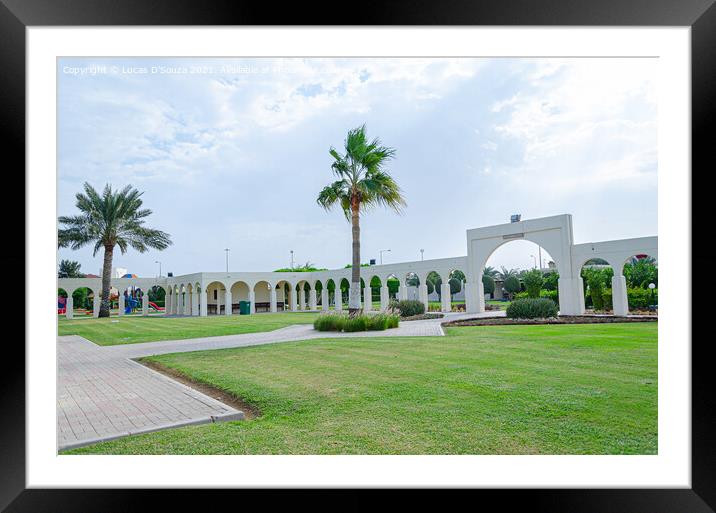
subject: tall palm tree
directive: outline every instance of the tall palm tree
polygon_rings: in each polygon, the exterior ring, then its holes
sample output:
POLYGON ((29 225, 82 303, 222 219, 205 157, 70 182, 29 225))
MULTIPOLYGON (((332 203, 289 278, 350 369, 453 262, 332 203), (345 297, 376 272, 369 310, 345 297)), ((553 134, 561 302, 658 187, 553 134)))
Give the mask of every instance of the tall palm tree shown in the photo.
POLYGON ((494 267, 490 266, 486 266, 483 270, 483 275, 489 277, 493 279, 497 278, 500 274, 494 267))
POLYGON ((104 247, 101 301, 99 317, 109 317, 109 298, 113 253, 116 245, 124 255, 130 246, 142 254, 150 248, 162 250, 168 247, 172 243, 167 233, 143 226, 145 218, 153 212, 149 209, 142 209, 141 192, 129 185, 119 191, 113 191, 110 185, 106 185, 101 195, 88 183, 84 183, 84 193, 76 194, 76 206, 81 213, 75 216, 60 216, 57 221, 65 227, 58 230, 58 247, 70 247, 73 251, 89 244, 94 244, 93 256, 104 247))
POLYGON ((519 273, 520 272, 516 269, 507 269, 506 267, 502 266, 501 267, 501 271, 497 273, 497 274, 501 280, 505 281, 511 276, 513 276, 518 277, 519 273))
POLYGON ((327 210, 338 204, 351 224, 352 230, 352 251, 351 284, 349 300, 349 314, 354 317, 360 310, 360 214, 376 206, 386 206, 400 214, 406 205, 400 188, 394 180, 384 169, 385 163, 395 157, 396 150, 382 145, 378 138, 369 141, 366 135, 366 127, 364 125, 348 132, 344 145, 345 153, 341 154, 332 146, 329 153, 334 160, 330 168, 339 179, 322 189, 317 198, 317 203, 327 210))

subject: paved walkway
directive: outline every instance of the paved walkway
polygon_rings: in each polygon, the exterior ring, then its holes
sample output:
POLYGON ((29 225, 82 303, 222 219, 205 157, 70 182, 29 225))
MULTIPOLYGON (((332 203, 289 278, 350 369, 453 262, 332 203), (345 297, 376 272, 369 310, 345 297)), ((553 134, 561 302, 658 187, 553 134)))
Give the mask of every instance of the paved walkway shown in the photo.
POLYGON ((170 353, 240 347, 319 338, 407 336, 443 336, 441 322, 458 319, 504 315, 504 312, 486 312, 482 314, 449 314, 441 319, 402 322, 398 328, 385 331, 349 333, 316 332, 311 325, 294 325, 270 332, 110 346, 99 346, 79 336, 58 336, 58 368, 57 405, 58 448, 62 450, 134 434, 185 425, 206 423, 224 420, 238 420, 244 416, 241 412, 197 391, 131 360, 139 357, 170 353))

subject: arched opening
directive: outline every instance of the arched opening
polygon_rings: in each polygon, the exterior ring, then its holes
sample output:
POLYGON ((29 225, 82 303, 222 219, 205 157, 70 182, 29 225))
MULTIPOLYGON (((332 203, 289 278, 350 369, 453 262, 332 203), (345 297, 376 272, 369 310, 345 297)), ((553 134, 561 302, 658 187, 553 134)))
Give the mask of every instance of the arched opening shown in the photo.
POLYGON ((426 278, 426 282, 428 298, 428 311, 438 311, 442 310, 442 276, 438 272, 433 270, 428 273, 426 278))
POLYGON ((399 300, 400 279, 396 275, 392 273, 386 277, 386 286, 388 287, 389 301, 394 300, 399 300))
POLYGON ((324 285, 320 280, 316 280, 313 285, 313 289, 315 292, 315 301, 314 308, 324 309, 323 310, 327 309, 326 304, 324 304, 324 285))
MULTIPOLYGON (((466 275, 464 271, 460 269, 453 269, 448 274, 448 283, 450 287, 450 311, 465 311, 465 293, 466 275)), ((488 287, 485 288, 486 294, 488 289, 489 289, 491 293, 494 292, 494 281, 491 282, 492 286, 491 288, 489 287, 490 283, 488 280, 488 287)), ((485 285, 485 280, 483 280, 483 285, 485 285)))
POLYGON ((340 298, 339 296, 340 301, 341 309, 344 309, 344 307, 347 307, 348 298, 350 286, 348 279, 344 278, 340 282, 340 298))
POLYGON ((647 313, 653 313, 658 311, 658 262, 656 257, 643 253, 630 256, 623 264, 622 269, 626 289, 628 312, 632 314, 647 313))
POLYGON ((266 281, 259 281, 254 286, 254 310, 256 313, 265 312, 271 312, 271 295, 272 285, 266 281))
POLYGON ((372 275, 368 281, 368 286, 364 293, 367 292, 368 297, 364 297, 364 310, 377 310, 381 309, 381 300, 380 291, 383 283, 380 277, 376 275, 372 275))
POLYGON ((547 297, 559 304, 557 283, 559 279, 558 265, 552 256, 545 248, 534 242, 525 239, 504 241, 491 253, 481 271, 481 281, 486 309, 506 309, 511 300, 526 297, 547 297))
POLYGON ((240 314, 240 301, 249 301, 249 294, 250 290, 249 286, 246 282, 242 281, 238 281, 232 284, 230 289, 231 293, 231 303, 232 301, 231 312, 233 314, 240 314))
POLYGON ((301 280, 297 283, 296 288, 298 297, 297 298, 298 310, 307 310, 309 303, 309 293, 311 289, 310 284, 305 280, 301 280))
POLYGON ((406 291, 404 299, 413 300, 419 300, 419 294, 418 287, 421 285, 419 276, 413 272, 408 272, 405 277, 405 285, 406 291))
POLYGON ((330 310, 331 306, 335 311, 336 307, 336 300, 340 301, 340 288, 336 294, 336 285, 334 279, 328 279, 326 282, 326 287, 328 294, 328 305, 330 310))
POLYGON ((290 301, 293 295, 293 290, 290 283, 285 280, 281 280, 276 284, 277 308, 278 311, 286 311, 291 310, 291 306, 290 301))
POLYGON ((147 290, 148 298, 148 307, 149 313, 162 314, 166 314, 166 299, 167 291, 163 286, 155 285, 147 290))
POLYGON ((87 287, 79 287, 72 292, 72 311, 71 315, 76 316, 92 316, 94 312, 95 294, 91 288, 87 287))
POLYGON ((210 282, 206 287, 207 299, 207 315, 220 315, 225 314, 226 289, 223 283, 218 281, 210 282))
MULTIPOLYGON (((67 299, 69 294, 62 288, 58 288, 57 299, 57 311, 58 315, 67 315, 67 311, 68 303, 67 299)), ((71 313, 70 316, 71 318, 71 313)))
POLYGON ((592 258, 583 263, 580 270, 580 275, 583 281, 585 313, 611 313, 613 310, 612 286, 614 274, 614 269, 608 261, 600 258, 592 258))

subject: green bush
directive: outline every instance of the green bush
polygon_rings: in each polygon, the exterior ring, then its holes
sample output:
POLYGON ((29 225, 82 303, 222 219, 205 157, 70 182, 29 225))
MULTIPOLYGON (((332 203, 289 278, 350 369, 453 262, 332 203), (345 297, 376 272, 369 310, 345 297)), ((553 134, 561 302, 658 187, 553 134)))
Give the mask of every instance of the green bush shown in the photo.
POLYGON ((398 327, 399 319, 399 315, 393 315, 380 313, 375 315, 370 316, 366 316, 366 329, 370 331, 378 331, 398 327))
POLYGON ((344 314, 329 313, 319 315, 314 322, 314 328, 318 331, 335 331, 354 332, 370 330, 383 330, 391 328, 397 328, 399 323, 399 316, 389 314, 361 315, 351 318, 344 314))
POLYGON ((525 298, 513 300, 507 308, 506 313, 508 318, 525 319, 557 317, 558 313, 558 308, 556 303, 550 299, 544 298, 525 298))
POLYGON ((425 305, 421 301, 415 300, 402 300, 394 303, 394 308, 400 312, 400 317, 408 317, 416 315, 421 315, 425 313, 425 305))
MULTIPOLYGON (((559 299, 557 290, 540 290, 540 298, 546 298, 550 299, 559 305, 559 299)), ((525 299, 529 297, 527 292, 520 292, 514 295, 514 299, 525 299)))
POLYGON ((366 316, 359 315, 352 318, 346 317, 343 327, 343 332, 352 332, 367 331, 367 321, 366 316))
POLYGON ((541 271, 534 269, 529 271, 524 274, 523 279, 526 289, 528 296, 532 298, 536 298, 540 297, 540 291, 544 280, 541 271))
POLYGON ((651 289, 635 288, 629 288, 627 291, 628 305, 630 309, 646 309, 652 305, 658 305, 658 290, 656 287, 653 291, 653 296, 651 289))
POLYGON ((493 278, 489 276, 483 274, 482 278, 484 293, 487 294, 493 294, 495 290, 495 282, 493 278))
POLYGON ((503 284, 506 291, 510 294, 514 294, 520 292, 521 286, 520 279, 515 276, 511 275, 506 278, 503 284))
POLYGON ((612 290, 610 289, 604 289, 602 292, 602 308, 605 310, 612 310, 613 308, 612 295, 612 290))
POLYGON ((328 314, 322 314, 318 316, 314 322, 314 329, 321 331, 342 331, 346 321, 347 316, 343 314, 330 313, 328 314))

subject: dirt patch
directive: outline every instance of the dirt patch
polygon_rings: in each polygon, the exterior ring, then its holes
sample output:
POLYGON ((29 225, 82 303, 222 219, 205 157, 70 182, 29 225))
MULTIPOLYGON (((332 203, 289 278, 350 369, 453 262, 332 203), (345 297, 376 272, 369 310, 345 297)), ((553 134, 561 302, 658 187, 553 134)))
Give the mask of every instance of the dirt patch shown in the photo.
POLYGON ((503 317, 497 318, 485 318, 465 319, 441 323, 443 327, 464 326, 516 325, 534 325, 557 324, 587 324, 610 323, 654 322, 657 322, 659 317, 642 315, 638 316, 615 316, 584 315, 580 316, 561 316, 556 318, 536 319, 512 319, 503 317))
POLYGON ((200 392, 225 404, 243 412, 247 420, 254 419, 262 414, 259 409, 247 403, 241 399, 230 393, 208 384, 196 381, 182 373, 153 361, 142 358, 133 360, 168 377, 200 392))

